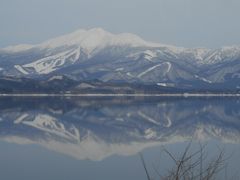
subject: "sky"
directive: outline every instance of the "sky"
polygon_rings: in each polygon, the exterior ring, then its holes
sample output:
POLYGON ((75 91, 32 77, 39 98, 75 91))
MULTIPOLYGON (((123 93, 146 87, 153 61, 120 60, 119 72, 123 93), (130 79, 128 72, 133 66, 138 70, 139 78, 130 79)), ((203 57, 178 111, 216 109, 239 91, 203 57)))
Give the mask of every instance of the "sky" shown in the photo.
POLYGON ((36 44, 54 37, 72 32, 79 29, 86 29, 100 27, 112 33, 119 33, 126 32, 136 34, 148 41, 185 47, 198 47, 219 48, 225 46, 240 45, 240 0, 0 0, 0 48, 17 44, 36 44))

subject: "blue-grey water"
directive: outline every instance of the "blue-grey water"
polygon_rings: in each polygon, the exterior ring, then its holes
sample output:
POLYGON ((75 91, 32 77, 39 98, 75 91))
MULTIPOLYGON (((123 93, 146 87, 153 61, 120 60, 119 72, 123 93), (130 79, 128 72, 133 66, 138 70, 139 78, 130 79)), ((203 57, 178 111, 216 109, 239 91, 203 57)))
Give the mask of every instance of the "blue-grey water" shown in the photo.
POLYGON ((240 99, 236 98, 142 98, 129 97, 125 98, 18 98, 0 98, 0 179, 7 180, 43 180, 64 180, 68 179, 75 180, 147 180, 147 179, 139 154, 143 155, 147 168, 152 179, 161 179, 158 174, 166 175, 169 170, 174 167, 174 162, 165 151, 165 149, 177 158, 181 156, 186 148, 191 142, 189 153, 198 151, 200 146, 204 146, 204 154, 208 157, 204 159, 203 165, 207 165, 210 160, 218 156, 220 152, 224 152, 224 164, 216 179, 239 179, 240 145, 240 99))

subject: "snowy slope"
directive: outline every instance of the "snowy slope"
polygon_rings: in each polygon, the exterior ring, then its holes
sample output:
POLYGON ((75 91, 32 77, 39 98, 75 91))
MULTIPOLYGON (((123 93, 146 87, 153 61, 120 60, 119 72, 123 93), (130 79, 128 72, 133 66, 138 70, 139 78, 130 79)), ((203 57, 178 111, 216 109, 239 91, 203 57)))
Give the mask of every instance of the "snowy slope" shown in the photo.
POLYGON ((21 76, 30 78, 39 77, 46 75, 69 75, 79 80, 92 79, 97 79, 104 82, 111 81, 136 82, 160 84, 173 84, 177 85, 185 83, 195 84, 198 83, 209 84, 230 82, 232 84, 236 84, 236 87, 240 86, 239 82, 240 64, 240 47, 234 46, 217 49, 195 48, 187 48, 177 47, 156 43, 148 42, 133 34, 125 33, 115 35, 100 28, 95 28, 88 30, 79 30, 72 33, 55 38, 36 45, 21 45, 8 47, 0 50, 0 75, 5 76, 21 76))
POLYGON ((134 47, 144 46, 153 47, 160 47, 164 46, 160 44, 147 42, 143 40, 139 37, 133 34, 128 33, 124 33, 115 35, 100 28, 93 28, 95 29, 85 30, 81 29, 70 34, 65 35, 52 39, 49 40, 40 44, 34 45, 27 45, 25 44, 16 46, 12 46, 2 49, 5 51, 12 52, 16 52, 25 51, 34 48, 45 49, 49 49, 56 48, 64 46, 74 46, 76 45, 85 49, 90 53, 91 52, 95 49, 101 49, 108 46, 124 46, 126 45, 134 47))

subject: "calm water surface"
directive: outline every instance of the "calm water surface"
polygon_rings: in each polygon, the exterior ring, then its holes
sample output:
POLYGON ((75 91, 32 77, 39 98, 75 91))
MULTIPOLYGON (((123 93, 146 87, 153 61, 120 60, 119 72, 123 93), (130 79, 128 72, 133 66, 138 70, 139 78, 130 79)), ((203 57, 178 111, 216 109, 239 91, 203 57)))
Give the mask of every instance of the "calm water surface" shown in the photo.
POLYGON ((155 169, 163 175, 174 166, 173 160, 164 152, 165 148, 176 157, 180 157, 191 140, 190 152, 194 152, 199 149, 200 145, 206 145, 204 150, 208 157, 206 161, 217 156, 223 150, 226 158, 226 165, 221 172, 218 179, 223 179, 227 177, 239 178, 240 146, 240 99, 233 98, 137 98, 73 98, 69 99, 57 98, 0 98, 0 179, 7 180, 43 180, 64 180, 68 179, 75 180, 147 180, 141 161, 139 153, 143 155, 151 177, 159 179, 155 169))

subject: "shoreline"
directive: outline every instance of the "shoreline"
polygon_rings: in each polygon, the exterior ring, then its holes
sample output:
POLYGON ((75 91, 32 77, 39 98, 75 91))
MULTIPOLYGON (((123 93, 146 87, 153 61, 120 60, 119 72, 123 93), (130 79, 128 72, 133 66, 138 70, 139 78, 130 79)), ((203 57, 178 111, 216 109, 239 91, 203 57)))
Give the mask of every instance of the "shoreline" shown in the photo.
POLYGON ((217 93, 173 93, 165 94, 167 93, 161 94, 47 94, 42 93, 38 94, 0 94, 0 97, 240 97, 240 95, 239 93, 235 94, 231 93, 221 93, 223 94, 217 93))

